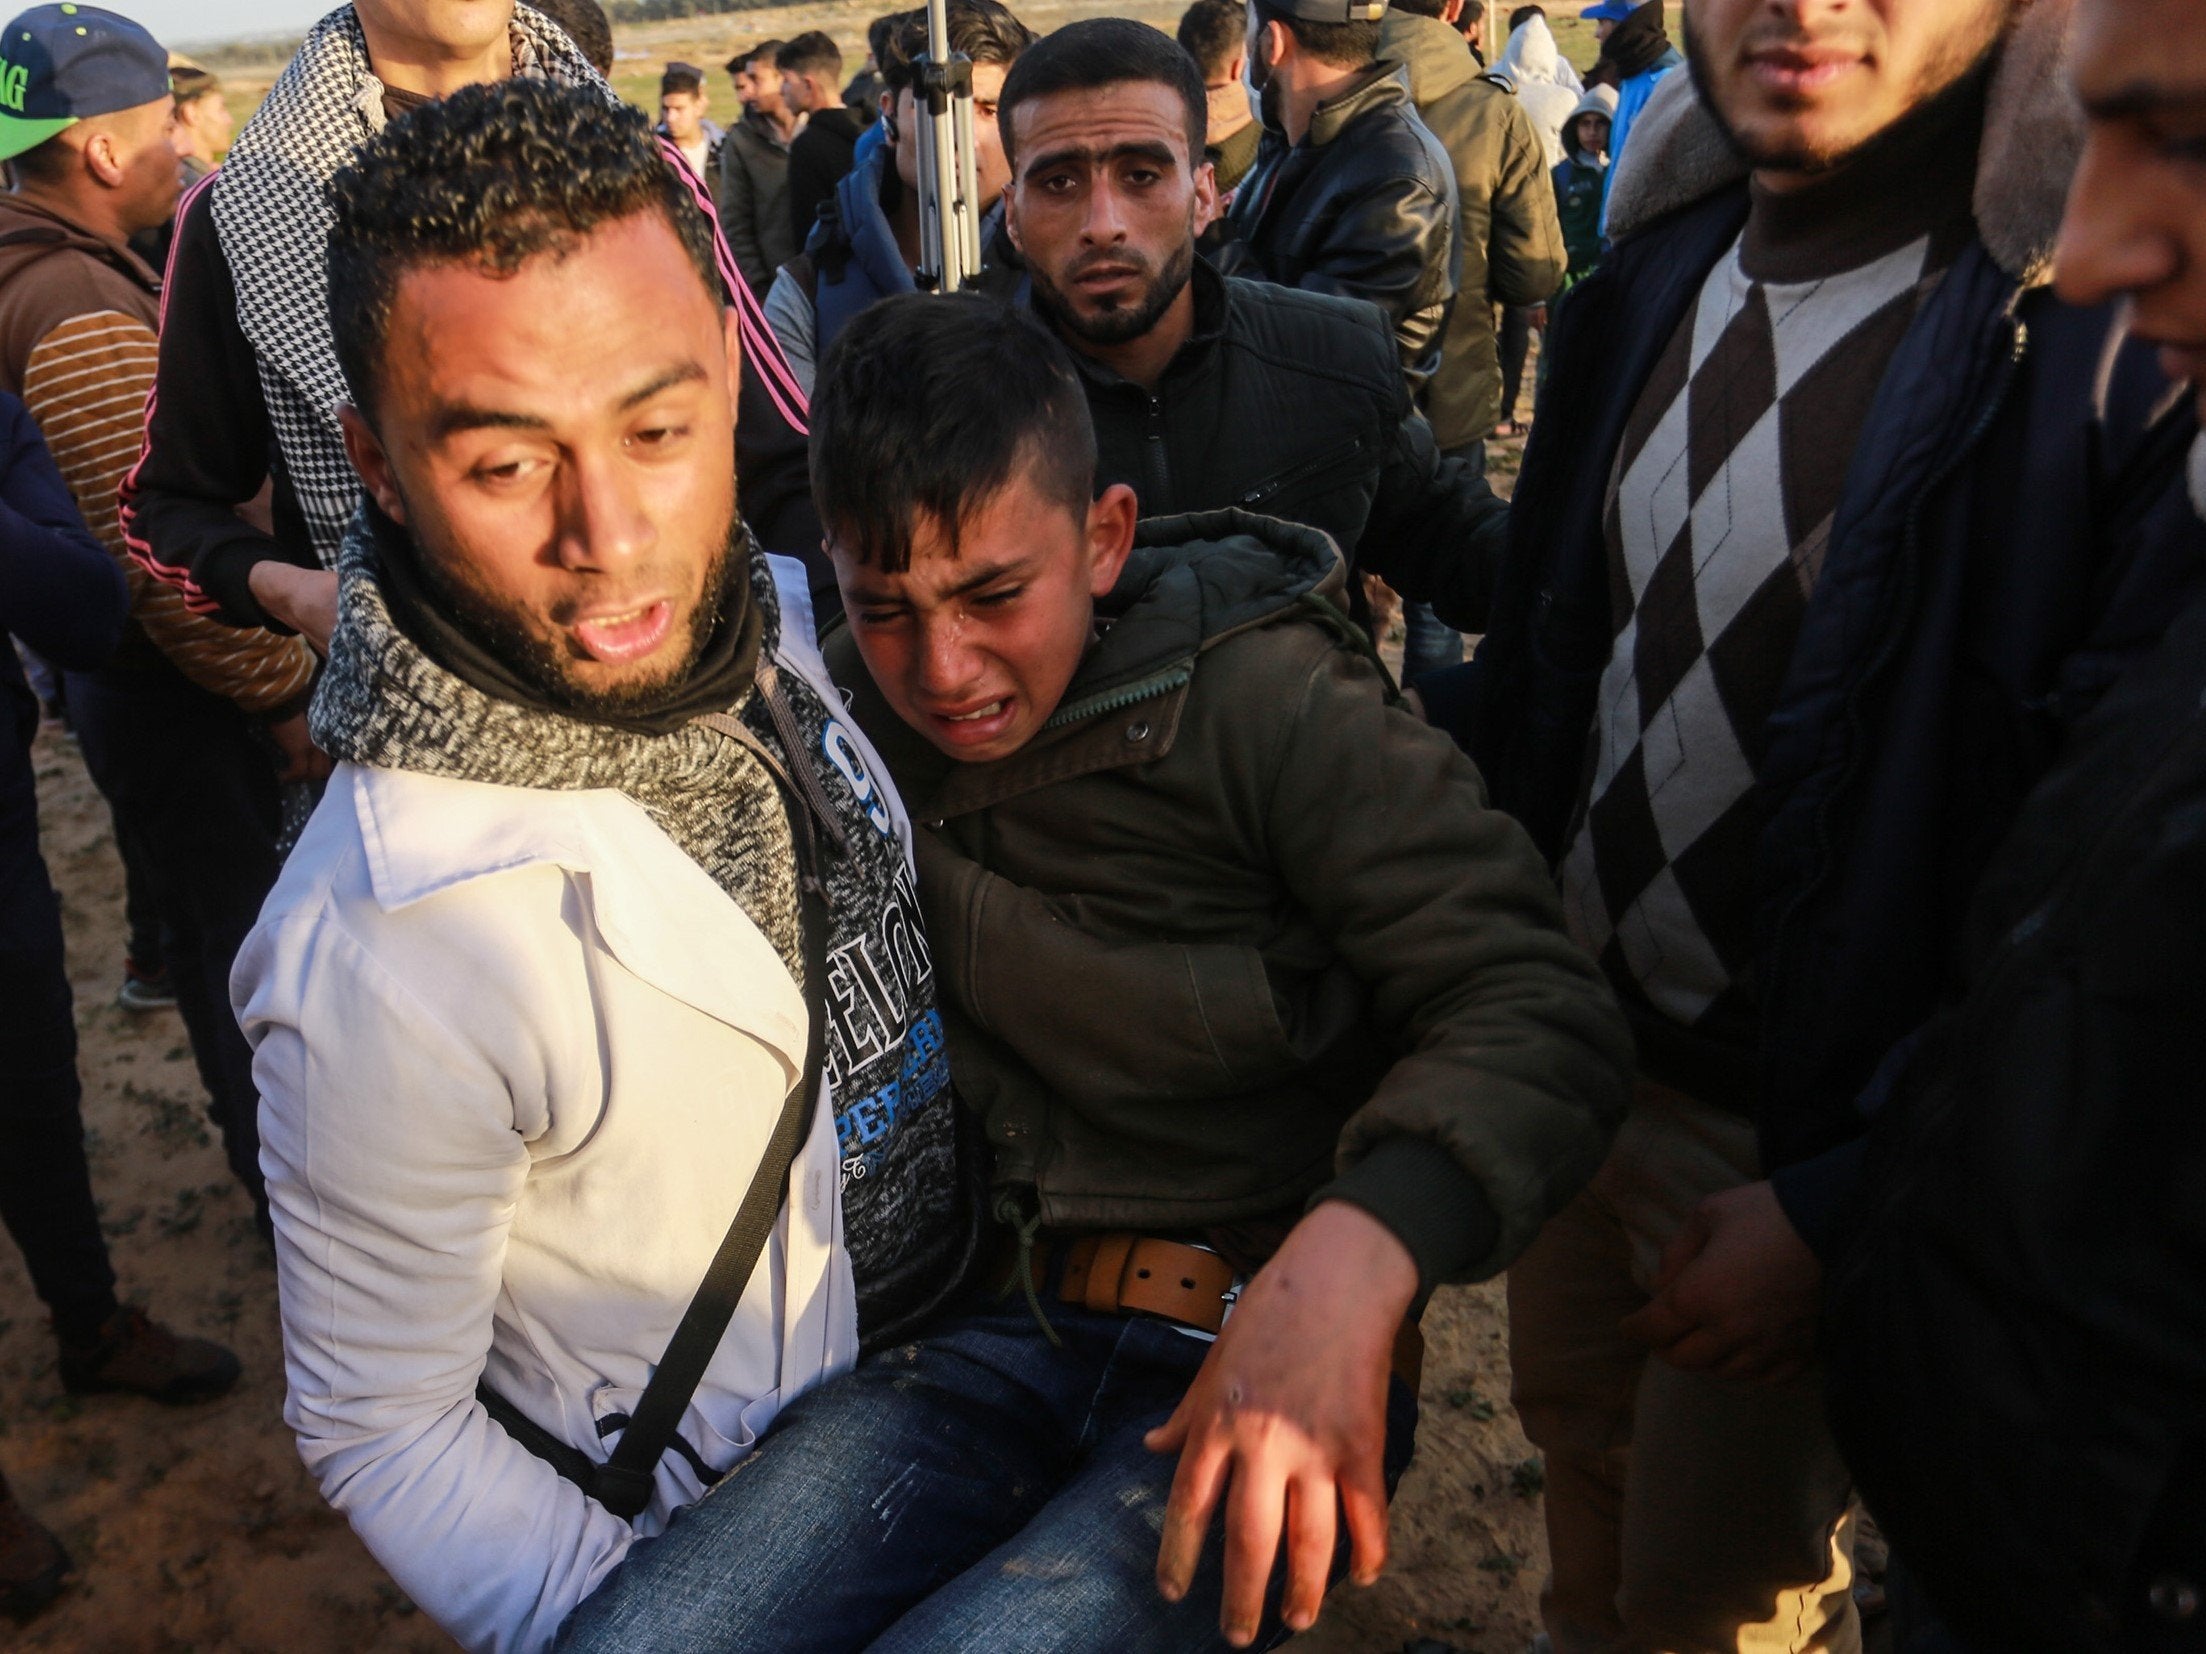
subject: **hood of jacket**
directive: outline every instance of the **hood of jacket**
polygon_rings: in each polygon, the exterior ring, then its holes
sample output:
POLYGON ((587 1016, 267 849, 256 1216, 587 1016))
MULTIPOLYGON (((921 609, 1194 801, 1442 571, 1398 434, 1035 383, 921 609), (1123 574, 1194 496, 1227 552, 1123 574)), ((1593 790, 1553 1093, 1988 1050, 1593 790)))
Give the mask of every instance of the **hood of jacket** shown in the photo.
MULTIPOLYGON (((1973 202, 1979 237, 2001 270, 2028 286, 2050 280, 2054 247, 2070 181, 2080 158, 2084 132, 2083 113, 2065 75, 2065 34, 2072 0, 2031 0, 2011 29, 1992 72, 1973 202)), ((1690 75, 1666 75, 1632 126, 1628 150, 1615 167, 1607 212, 1614 241, 1743 180, 1749 171, 1702 102, 1690 75)))
POLYGON ((878 297, 916 290, 912 272, 904 260, 880 197, 893 160, 886 143, 877 143, 859 151, 851 169, 836 183, 832 213, 815 226, 806 248, 820 270, 823 284, 843 280, 842 263, 855 262, 878 297))
POLYGON ((1552 33, 1544 17, 1530 17, 1511 34, 1503 51, 1493 67, 1495 72, 1520 85, 1528 81, 1569 84, 1561 74, 1562 57, 1552 33))
POLYGON ((1198 655, 1225 639, 1301 606, 1330 607, 1344 614, 1345 566, 1332 538, 1315 529, 1231 508, 1144 521, 1137 530, 1135 547, 1112 591, 1097 604, 1102 633, 1083 661, 1047 727, 1067 727, 1184 681, 1198 655))
POLYGON ((1665 8, 1661 0, 1646 0, 1624 19, 1603 45, 1596 71, 1606 67, 1620 79, 1630 79, 1657 67, 1665 57, 1674 57, 1675 49, 1669 41, 1665 26, 1665 8))
POLYGON ((1406 68, 1412 102, 1423 106, 1480 78, 1482 72, 1460 33, 1441 20, 1389 7, 1381 20, 1380 49, 1381 59, 1406 68))
POLYGON ((1566 159, 1606 169, 1611 157, 1605 152, 1597 156, 1587 154, 1573 141, 1578 118, 1588 114, 1599 115, 1613 124, 1619 100, 1616 88, 1606 84, 1589 87, 1563 123, 1562 138, 1566 159))
POLYGON ((0 289, 41 260, 62 250, 81 252, 116 268, 149 293, 159 293, 160 283, 157 273, 126 245, 106 240, 49 209, 12 193, 0 193, 0 289))

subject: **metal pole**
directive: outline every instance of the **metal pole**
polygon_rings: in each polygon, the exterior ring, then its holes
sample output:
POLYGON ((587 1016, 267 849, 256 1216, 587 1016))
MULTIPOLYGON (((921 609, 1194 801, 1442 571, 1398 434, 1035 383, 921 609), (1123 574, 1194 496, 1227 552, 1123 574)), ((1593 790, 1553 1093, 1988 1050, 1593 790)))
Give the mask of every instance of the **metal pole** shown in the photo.
POLYGON ((920 103, 918 167, 921 261, 916 281, 923 290, 959 292, 976 280, 980 263, 972 101, 972 65, 968 58, 949 50, 946 0, 927 0, 928 51, 916 64, 915 92, 920 103))

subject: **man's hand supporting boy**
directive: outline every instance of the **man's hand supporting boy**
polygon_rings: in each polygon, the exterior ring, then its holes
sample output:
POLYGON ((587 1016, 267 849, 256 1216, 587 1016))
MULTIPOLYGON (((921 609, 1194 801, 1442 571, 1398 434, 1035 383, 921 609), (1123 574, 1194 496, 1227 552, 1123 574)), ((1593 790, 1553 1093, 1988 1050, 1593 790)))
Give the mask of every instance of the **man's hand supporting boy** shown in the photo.
POLYGON ((1390 1353, 1419 1288, 1419 1270, 1408 1249, 1377 1217, 1346 1201, 1328 1200, 1311 1209, 1245 1290, 1206 1362, 1171 1419, 1146 1438, 1152 1451, 1180 1453, 1158 1560, 1158 1588, 1176 1602, 1189 1590, 1213 1514, 1225 1503, 1225 1580, 1220 1630, 1236 1648, 1254 1640, 1284 1527, 1288 1564, 1282 1611, 1286 1625, 1299 1632, 1317 1619, 1336 1548, 1336 1508, 1345 1516, 1351 1542, 1351 1578, 1364 1585, 1377 1579, 1387 1556, 1387 1500, 1383 1470, 1390 1353))

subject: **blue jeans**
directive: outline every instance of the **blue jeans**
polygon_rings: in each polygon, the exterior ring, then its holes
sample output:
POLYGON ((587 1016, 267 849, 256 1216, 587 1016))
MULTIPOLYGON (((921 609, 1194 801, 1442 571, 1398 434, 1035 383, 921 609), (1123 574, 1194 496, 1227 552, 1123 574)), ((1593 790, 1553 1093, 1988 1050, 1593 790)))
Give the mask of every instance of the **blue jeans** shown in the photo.
MULTIPOLYGON (((772 1649, 778 1654, 945 1654, 958 1650, 1044 1654, 1170 1654, 1219 1648, 1223 1544, 1215 1520, 1193 1588, 1178 1605, 1163 1601, 1153 1582, 1164 1514, 1177 1459, 1148 1452, 1141 1437, 1170 1416, 1210 1347, 1157 1321, 1097 1314, 1045 1298, 1062 1350, 1048 1344, 1021 1297, 975 1293, 948 1310, 917 1340, 880 1351, 786 1407, 752 1454, 657 1538, 641 1542, 563 1627, 554 1646, 565 1654, 707 1654, 772 1649)), ((1390 1489, 1408 1463, 1416 1420, 1416 1398, 1398 1379, 1389 1385, 1387 1471, 1390 1489)), ((1260 1647, 1279 1640, 1276 1578, 1260 1647)))

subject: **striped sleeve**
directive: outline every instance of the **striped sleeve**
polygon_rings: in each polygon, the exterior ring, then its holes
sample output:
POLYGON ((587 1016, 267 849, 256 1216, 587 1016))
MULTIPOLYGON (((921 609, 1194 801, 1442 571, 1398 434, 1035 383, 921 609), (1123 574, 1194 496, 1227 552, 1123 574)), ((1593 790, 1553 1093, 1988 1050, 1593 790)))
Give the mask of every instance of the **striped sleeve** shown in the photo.
POLYGON ((73 317, 50 330, 32 350, 24 373, 23 395, 89 525, 130 578, 133 617, 185 676, 254 714, 271 713, 299 700, 311 684, 317 660, 305 640, 256 629, 239 629, 188 611, 182 592, 151 578, 127 556, 114 504, 118 486, 140 453, 146 400, 153 383, 158 351, 155 334, 140 321, 116 311, 95 311, 73 317))

